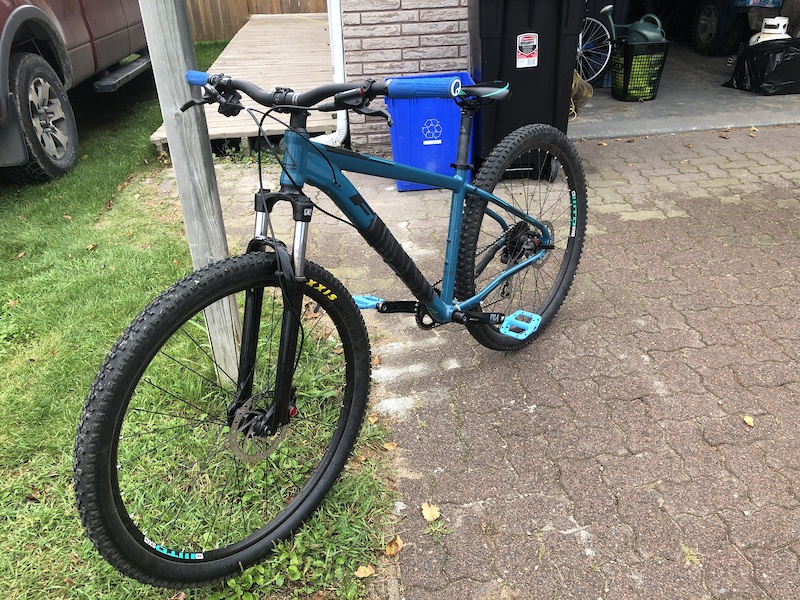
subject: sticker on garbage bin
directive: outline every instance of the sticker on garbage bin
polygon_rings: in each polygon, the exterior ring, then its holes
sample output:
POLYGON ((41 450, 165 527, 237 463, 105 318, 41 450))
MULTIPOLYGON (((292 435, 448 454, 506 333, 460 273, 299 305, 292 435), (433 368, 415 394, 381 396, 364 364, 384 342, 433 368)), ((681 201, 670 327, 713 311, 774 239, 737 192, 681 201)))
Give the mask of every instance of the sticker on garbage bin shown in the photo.
POLYGON ((516 57, 516 68, 525 68, 536 67, 538 64, 538 33, 525 33, 517 36, 516 57))
POLYGON ((423 141, 422 140, 423 145, 438 145, 442 144, 441 135, 442 137, 443 129, 439 119, 431 118, 426 120, 422 127, 423 141))

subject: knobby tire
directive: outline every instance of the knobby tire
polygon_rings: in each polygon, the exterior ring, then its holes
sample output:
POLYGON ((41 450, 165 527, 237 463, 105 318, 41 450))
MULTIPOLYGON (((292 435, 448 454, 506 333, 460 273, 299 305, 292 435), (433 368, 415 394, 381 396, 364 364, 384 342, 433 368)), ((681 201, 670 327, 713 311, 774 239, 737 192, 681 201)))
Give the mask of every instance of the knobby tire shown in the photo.
MULTIPOLYGON (((533 342, 552 320, 566 297, 576 273, 584 240, 587 216, 587 195, 584 171, 576 149, 561 131, 549 125, 535 124, 521 127, 504 138, 490 153, 481 166, 475 180, 475 186, 490 192, 542 222, 552 235, 554 248, 546 251, 544 258, 506 280, 483 301, 481 310, 509 315, 520 309, 541 316, 539 328, 524 340, 500 333, 500 326, 480 323, 468 323, 468 330, 479 343, 494 350, 517 350, 533 342)), ((469 298, 504 271, 533 254, 532 244, 539 233, 514 216, 475 196, 468 196, 465 203, 456 278, 456 296, 462 299, 469 298)))
POLYGON ((121 572, 138 580, 161 587, 196 587, 229 577, 264 558, 279 540, 286 538, 309 517, 333 486, 354 446, 366 407, 370 374, 369 341, 362 316, 342 284, 318 266, 307 262, 305 293, 300 309, 302 330, 293 387, 297 414, 273 436, 253 435, 247 424, 269 410, 283 307, 274 253, 255 253, 224 260, 187 276, 153 301, 125 331, 105 360, 87 398, 76 439, 74 472, 77 506, 88 535, 99 552, 121 572), (241 314, 245 291, 264 287, 252 396, 233 416, 227 413, 234 397, 236 377, 214 363, 202 311, 213 303, 233 296, 241 314))

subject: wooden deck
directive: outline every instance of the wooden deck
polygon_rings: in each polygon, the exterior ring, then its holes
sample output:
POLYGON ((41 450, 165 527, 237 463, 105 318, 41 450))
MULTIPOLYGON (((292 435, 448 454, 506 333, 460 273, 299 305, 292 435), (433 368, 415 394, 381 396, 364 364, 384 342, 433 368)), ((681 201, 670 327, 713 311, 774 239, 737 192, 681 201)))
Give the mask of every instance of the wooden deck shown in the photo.
MULTIPOLYGON (((327 13, 312 13, 311 14, 253 15, 222 52, 209 71, 251 81, 263 89, 270 90, 276 87, 289 87, 299 92, 333 81, 327 13)), ((205 105, 210 140, 240 140, 246 151, 254 139, 258 137, 258 128, 250 115, 243 110, 238 116, 227 118, 217 113, 217 105, 205 105)), ((336 113, 312 113, 308 121, 308 131, 314 133, 335 131, 336 113)), ((263 123, 267 135, 281 135, 286 128, 268 117, 263 123)), ((167 143, 165 128, 163 124, 151 137, 151 141, 162 150, 167 143)), ((259 109, 258 104, 243 95, 244 105, 259 109)), ((279 118, 288 123, 288 115, 275 114, 279 118)))

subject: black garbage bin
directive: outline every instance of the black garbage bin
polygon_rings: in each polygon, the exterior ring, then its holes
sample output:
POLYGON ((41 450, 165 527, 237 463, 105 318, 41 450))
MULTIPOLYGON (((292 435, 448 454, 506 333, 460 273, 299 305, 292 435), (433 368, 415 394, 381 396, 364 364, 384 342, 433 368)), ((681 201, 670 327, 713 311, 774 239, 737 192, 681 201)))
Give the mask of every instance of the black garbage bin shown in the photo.
POLYGON ((568 123, 572 83, 579 35, 586 9, 585 0, 468 0, 470 71, 475 81, 503 80, 510 82, 512 93, 510 98, 483 108, 478 114, 475 125, 473 159, 478 165, 505 135, 524 125, 532 123, 548 123, 566 132, 568 123))

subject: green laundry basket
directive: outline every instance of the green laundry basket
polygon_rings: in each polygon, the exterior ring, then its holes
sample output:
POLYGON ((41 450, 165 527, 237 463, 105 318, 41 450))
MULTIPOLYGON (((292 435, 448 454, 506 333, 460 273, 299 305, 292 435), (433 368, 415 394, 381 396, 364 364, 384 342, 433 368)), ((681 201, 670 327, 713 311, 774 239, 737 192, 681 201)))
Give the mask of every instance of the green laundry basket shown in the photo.
POLYGON ((616 41, 612 49, 611 68, 612 97, 618 100, 627 101, 647 101, 652 100, 656 97, 669 46, 669 41, 657 42, 643 42, 627 43, 623 41, 616 41))

